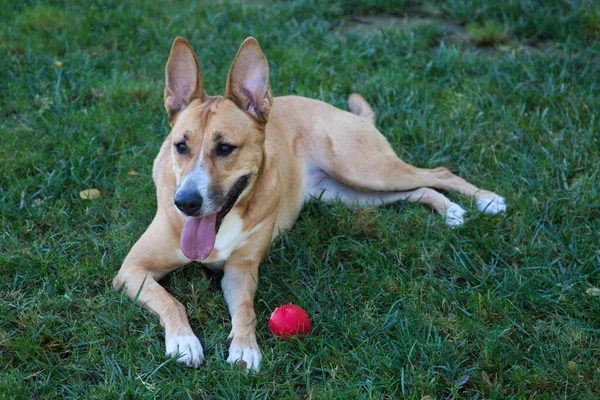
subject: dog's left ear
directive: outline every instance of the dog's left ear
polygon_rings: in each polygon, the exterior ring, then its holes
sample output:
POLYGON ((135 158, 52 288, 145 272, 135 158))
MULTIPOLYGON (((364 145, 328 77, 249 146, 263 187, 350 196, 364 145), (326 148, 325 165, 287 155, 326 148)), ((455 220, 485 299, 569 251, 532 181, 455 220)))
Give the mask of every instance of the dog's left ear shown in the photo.
POLYGON ((168 114, 170 124, 173 125, 176 115, 188 105, 193 100, 198 98, 202 100, 204 93, 202 86, 202 76, 199 64, 191 45, 183 38, 179 37, 174 40, 165 70, 164 106, 168 114))
POLYGON ((268 63, 257 41, 253 38, 249 37, 242 44, 233 62, 228 74, 225 93, 225 98, 230 100, 253 117, 260 122, 266 122, 272 103, 272 97, 269 86, 269 72, 268 63))

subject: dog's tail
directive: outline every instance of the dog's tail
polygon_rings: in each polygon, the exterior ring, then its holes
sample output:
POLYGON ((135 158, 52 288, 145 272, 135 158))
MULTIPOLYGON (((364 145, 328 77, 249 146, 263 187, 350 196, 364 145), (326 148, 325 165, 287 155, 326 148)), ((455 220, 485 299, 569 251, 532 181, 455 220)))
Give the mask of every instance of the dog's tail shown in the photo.
POLYGON ((374 126, 375 124, 375 112, 364 98, 360 94, 356 93, 352 93, 349 97, 348 101, 348 105, 351 113, 355 114, 361 117, 374 126))

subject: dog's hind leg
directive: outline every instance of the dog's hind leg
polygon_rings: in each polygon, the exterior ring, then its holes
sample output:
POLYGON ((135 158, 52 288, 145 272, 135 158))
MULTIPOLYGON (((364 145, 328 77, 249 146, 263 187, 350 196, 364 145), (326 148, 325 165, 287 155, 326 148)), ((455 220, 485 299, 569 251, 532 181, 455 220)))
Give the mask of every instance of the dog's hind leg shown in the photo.
POLYGON ((169 357, 179 357, 177 362, 192 367, 196 367, 202 364, 204 359, 202 346, 190 327, 185 308, 157 282, 169 272, 174 270, 189 262, 183 255, 179 249, 179 243, 175 235, 169 235, 167 227, 170 223, 167 217, 159 212, 147 230, 131 249, 113 282, 113 288, 119 291, 124 289, 130 298, 158 316, 165 331, 166 352, 169 357))
POLYGON ((413 190, 405 191, 393 191, 389 192, 377 191, 361 191, 346 185, 330 177, 322 171, 312 171, 309 183, 309 195, 322 201, 328 203, 338 200, 350 207, 358 207, 373 206, 375 207, 400 201, 416 202, 427 205, 434 209, 439 215, 444 216, 447 224, 451 227, 455 227, 463 224, 466 211, 457 204, 450 201, 447 197, 433 189, 424 187, 413 190))
POLYGON ((506 206, 503 198, 494 193, 477 187, 450 172, 447 168, 421 169, 408 164, 399 159, 384 136, 366 120, 349 113, 329 117, 334 123, 323 121, 322 128, 312 132, 310 141, 307 145, 311 157, 309 170, 320 170, 329 177, 361 192, 398 192, 409 191, 424 187, 453 191, 475 198, 479 210, 491 214, 496 214, 505 210, 506 206))

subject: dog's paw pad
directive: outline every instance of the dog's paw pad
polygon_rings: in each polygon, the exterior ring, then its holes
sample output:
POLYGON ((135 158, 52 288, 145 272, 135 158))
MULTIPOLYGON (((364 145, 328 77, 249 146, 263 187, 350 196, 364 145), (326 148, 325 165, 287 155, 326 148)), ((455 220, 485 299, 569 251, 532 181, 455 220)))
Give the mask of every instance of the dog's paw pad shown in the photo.
POLYGON ((477 207, 478 211, 483 212, 488 215, 496 215, 500 213, 504 213, 507 209, 506 202, 504 198, 500 196, 496 196, 492 197, 481 198, 477 199, 477 207))
POLYGON ((460 226, 464 224, 464 219, 466 214, 466 210, 465 210, 456 203, 451 203, 446 207, 445 222, 449 227, 454 228, 460 226))
POLYGON ((229 355, 227 359, 227 363, 240 367, 240 368, 256 372, 260 370, 260 363, 262 359, 262 355, 257 345, 242 346, 237 344, 235 339, 234 339, 229 349, 229 355))
POLYGON ((166 342, 166 355, 170 357, 177 357, 177 363, 190 367, 199 367, 204 361, 203 349, 197 337, 193 335, 187 335, 183 336, 175 335, 169 338, 166 342))

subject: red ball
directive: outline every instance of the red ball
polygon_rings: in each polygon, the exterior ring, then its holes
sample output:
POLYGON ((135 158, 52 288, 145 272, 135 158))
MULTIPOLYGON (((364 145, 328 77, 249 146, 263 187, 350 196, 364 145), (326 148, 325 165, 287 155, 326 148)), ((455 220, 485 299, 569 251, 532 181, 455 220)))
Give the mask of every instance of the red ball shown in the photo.
POLYGON ((310 332, 311 324, 308 314, 301 308, 292 304, 289 304, 278 307, 273 311, 269 320, 269 329, 273 335, 277 336, 279 339, 284 340, 297 336, 301 338, 310 332))

